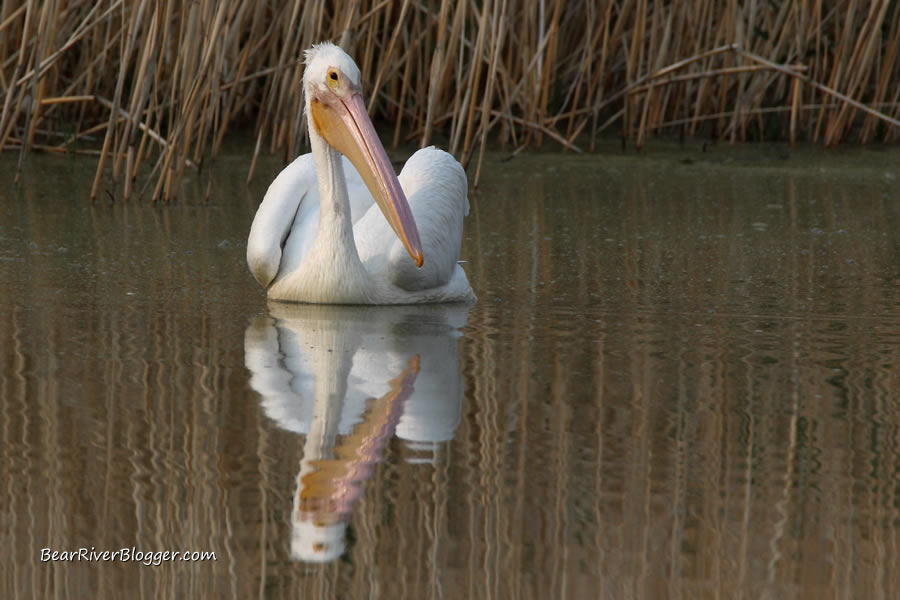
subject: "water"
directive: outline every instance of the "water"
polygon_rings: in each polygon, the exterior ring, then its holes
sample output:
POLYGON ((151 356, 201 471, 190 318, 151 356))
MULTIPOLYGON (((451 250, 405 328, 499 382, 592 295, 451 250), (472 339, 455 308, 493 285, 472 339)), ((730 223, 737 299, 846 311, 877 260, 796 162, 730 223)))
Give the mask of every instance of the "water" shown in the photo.
POLYGON ((245 238, 257 203, 278 165, 268 163, 249 188, 243 157, 221 160, 170 207, 108 201, 87 204, 94 162, 31 156, 21 188, 11 185, 14 156, 1 156, 0 197, 0 569, 3 597, 150 597, 283 598, 891 598, 900 585, 900 295, 900 165, 895 152, 768 149, 667 150, 635 155, 490 157, 466 227, 463 258, 479 302, 471 307, 340 308, 268 304, 244 264, 245 238), (43 550, 68 551, 212 551, 215 561, 42 561, 43 550))

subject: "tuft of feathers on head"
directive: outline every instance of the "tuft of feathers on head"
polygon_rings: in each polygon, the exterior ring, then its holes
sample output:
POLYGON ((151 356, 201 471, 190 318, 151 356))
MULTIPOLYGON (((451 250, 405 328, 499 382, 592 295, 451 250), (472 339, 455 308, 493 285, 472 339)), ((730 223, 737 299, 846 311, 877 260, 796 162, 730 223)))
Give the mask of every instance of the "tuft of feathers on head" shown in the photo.
POLYGON ((337 68, 357 86, 360 80, 360 72, 358 67, 351 57, 342 49, 330 41, 315 44, 304 52, 304 60, 306 67, 304 73, 304 79, 307 83, 310 77, 317 79, 321 78, 323 82, 328 68, 337 68))
POLYGON ((316 44, 304 51, 304 64, 309 65, 319 52, 339 50, 341 49, 331 41, 324 41, 316 44))

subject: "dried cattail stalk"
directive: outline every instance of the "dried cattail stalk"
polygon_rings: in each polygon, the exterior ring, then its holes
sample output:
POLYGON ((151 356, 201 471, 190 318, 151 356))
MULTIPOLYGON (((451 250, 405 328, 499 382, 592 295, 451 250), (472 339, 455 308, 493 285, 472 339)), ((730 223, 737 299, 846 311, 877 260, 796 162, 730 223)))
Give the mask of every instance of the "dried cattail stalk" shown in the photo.
POLYGON ((414 140, 424 146, 438 137, 464 162, 483 152, 490 137, 519 150, 539 146, 546 136, 566 150, 594 144, 597 136, 614 126, 640 146, 652 135, 675 128, 680 135, 710 134, 734 141, 780 138, 822 140, 827 146, 849 140, 890 142, 900 140, 900 9, 888 0, 735 4, 697 0, 685 11, 679 3, 540 1, 536 4, 495 0, 423 3, 406 0, 358 0, 342 3, 256 1, 239 3, 99 0, 47 1, 22 0, 0 3, 0 149, 62 151, 100 131, 99 160, 92 196, 108 185, 106 165, 124 197, 134 195, 133 180, 144 172, 153 201, 176 196, 184 172, 215 157, 227 132, 252 126, 256 143, 247 167, 251 178, 258 154, 266 148, 288 160, 305 149, 305 126, 302 111, 302 50, 323 39, 338 40, 359 63, 372 116, 393 122, 393 142, 414 140))

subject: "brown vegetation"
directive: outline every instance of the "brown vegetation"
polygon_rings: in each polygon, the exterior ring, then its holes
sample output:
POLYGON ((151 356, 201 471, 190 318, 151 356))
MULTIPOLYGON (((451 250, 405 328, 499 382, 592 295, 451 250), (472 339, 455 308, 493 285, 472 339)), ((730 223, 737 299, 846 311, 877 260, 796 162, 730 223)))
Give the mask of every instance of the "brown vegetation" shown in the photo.
POLYGON ((708 0, 668 3, 622 0, 616 2, 359 0, 342 3, 82 0, 0 1, 0 149, 30 150, 91 152, 100 156, 93 196, 108 165, 128 198, 141 165, 152 163, 147 189, 154 199, 175 196, 185 168, 195 168, 217 153, 230 126, 252 124, 257 132, 252 164, 263 149, 291 158, 304 149, 301 103, 302 50, 320 39, 335 39, 354 55, 361 69, 371 113, 394 124, 393 144, 412 141, 428 145, 436 134, 446 135, 448 148, 466 163, 484 148, 489 134, 518 152, 549 138, 565 148, 593 147, 598 135, 613 129, 640 146, 648 134, 669 129, 683 135, 709 134, 732 141, 802 137, 831 146, 843 140, 896 141, 900 135, 900 6, 887 0, 851 0, 737 3, 708 0))

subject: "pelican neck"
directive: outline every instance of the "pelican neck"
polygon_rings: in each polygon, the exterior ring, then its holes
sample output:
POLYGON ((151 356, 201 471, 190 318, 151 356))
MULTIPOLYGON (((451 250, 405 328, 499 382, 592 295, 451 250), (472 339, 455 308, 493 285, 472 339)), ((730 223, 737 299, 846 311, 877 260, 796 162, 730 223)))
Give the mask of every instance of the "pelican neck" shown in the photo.
POLYGON ((310 127, 310 139, 317 177, 320 196, 320 228, 323 222, 333 221, 342 229, 352 231, 352 221, 350 211, 350 204, 341 154, 329 145, 325 139, 310 127))

